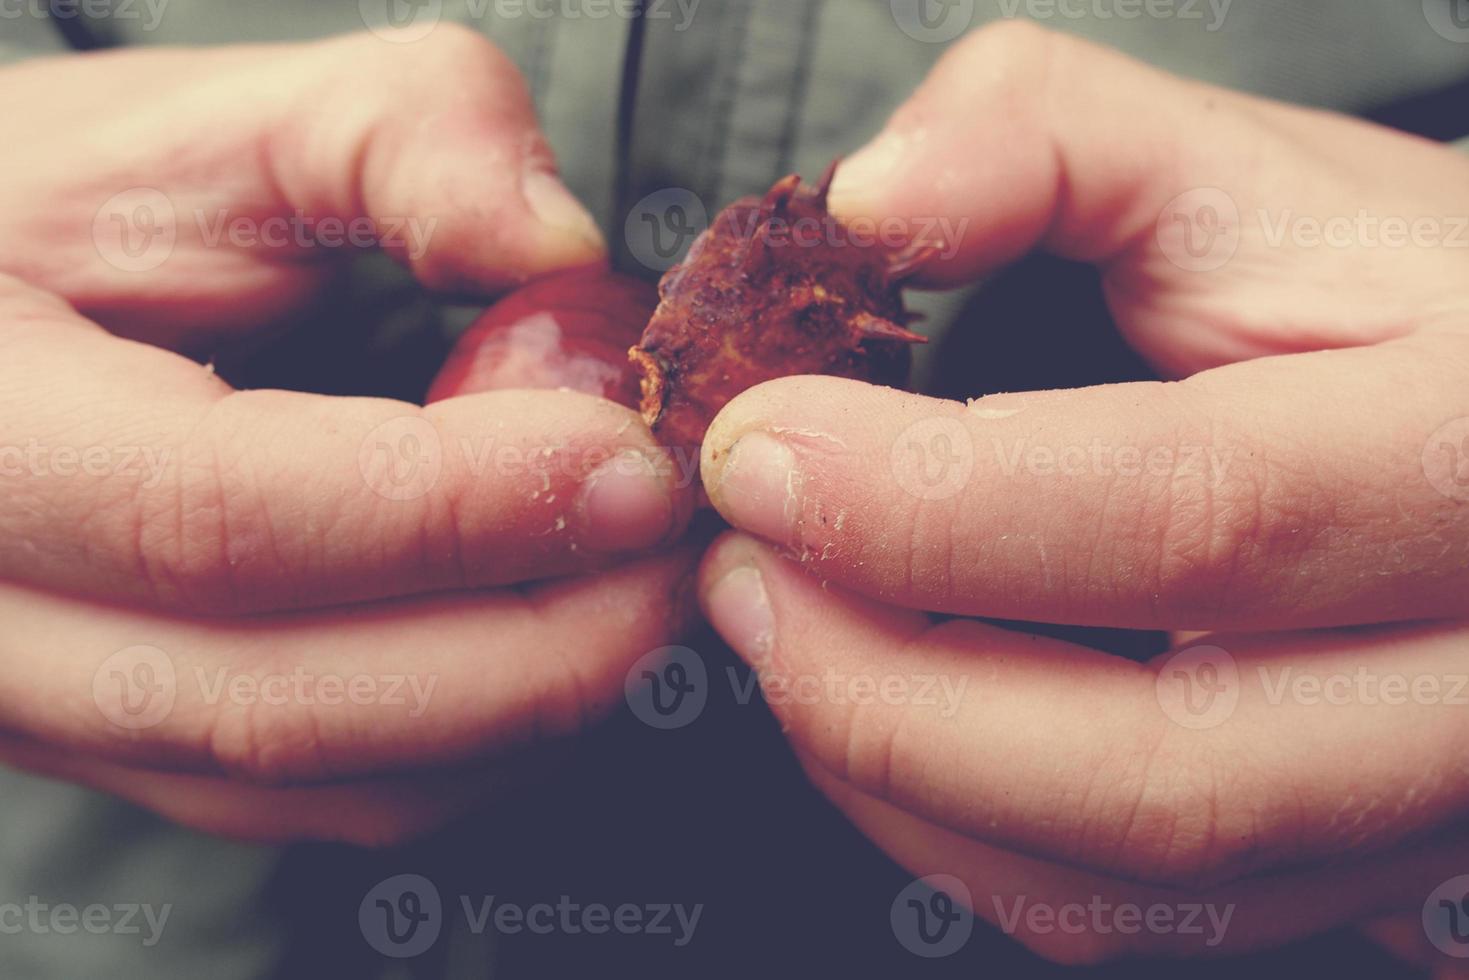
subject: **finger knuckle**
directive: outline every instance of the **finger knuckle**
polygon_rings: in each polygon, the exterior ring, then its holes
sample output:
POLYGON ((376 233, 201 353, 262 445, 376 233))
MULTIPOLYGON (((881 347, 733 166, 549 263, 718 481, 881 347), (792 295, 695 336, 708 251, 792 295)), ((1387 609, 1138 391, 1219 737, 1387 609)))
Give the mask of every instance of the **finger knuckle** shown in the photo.
POLYGON ((257 696, 223 707, 210 718, 206 741, 211 766, 228 776, 262 786, 282 786, 328 775, 324 760, 322 729, 313 706, 296 703, 269 703, 257 696))
POLYGON ((1255 867, 1261 823, 1236 767, 1199 733, 1168 730, 1155 744, 1134 751, 1107 780, 1111 788, 1102 807, 1095 845, 1101 852, 1116 855, 1105 869, 1124 878, 1179 889, 1204 889, 1235 879, 1255 867))
POLYGON ((249 519, 240 512, 239 503, 225 489, 228 476, 213 453, 181 453, 178 478, 155 492, 134 497, 132 520, 137 537, 141 573, 158 603, 208 615, 224 615, 242 611, 241 593, 237 586, 230 536, 242 534, 249 519))
POLYGON ((1139 527, 1157 538, 1152 546, 1152 593, 1166 614, 1181 627, 1210 625, 1228 612, 1246 608, 1291 585, 1290 561, 1312 545, 1312 528, 1331 525, 1325 510, 1329 497, 1319 491, 1307 467, 1260 456, 1243 463, 1249 452, 1238 439, 1216 435, 1174 446, 1172 471, 1162 480, 1139 527))
POLYGON ((517 76, 514 64, 488 37, 473 28, 459 22, 446 20, 439 23, 423 38, 412 43, 402 43, 375 33, 361 38, 377 57, 392 68, 409 72, 415 83, 415 89, 421 89, 427 78, 436 81, 450 76, 460 85, 475 77, 508 78, 517 76))
POLYGON ((1088 49, 1067 37, 1023 19, 1000 21, 975 30, 955 45, 936 71, 935 78, 941 85, 966 92, 983 91, 986 98, 1002 103, 1027 104, 1044 96, 1053 65, 1060 58, 1072 58, 1085 55, 1088 49))
POLYGON ((895 792, 893 762, 899 749, 900 731, 890 714, 852 704, 832 704, 823 700, 814 684, 801 677, 788 674, 774 675, 767 673, 760 679, 768 698, 779 701, 781 717, 789 738, 821 766, 846 783, 869 795, 890 800, 895 792))
POLYGON ((299 475, 260 471, 260 464, 272 457, 258 451, 242 455, 233 447, 258 444, 258 434, 241 432, 242 421, 251 417, 260 400, 247 393, 236 393, 215 404, 190 437, 179 443, 175 478, 134 496, 130 517, 136 536, 141 573, 156 602, 202 615, 218 616, 252 612, 272 597, 286 595, 299 576, 292 574, 291 549, 283 550, 268 486, 300 486, 299 475))

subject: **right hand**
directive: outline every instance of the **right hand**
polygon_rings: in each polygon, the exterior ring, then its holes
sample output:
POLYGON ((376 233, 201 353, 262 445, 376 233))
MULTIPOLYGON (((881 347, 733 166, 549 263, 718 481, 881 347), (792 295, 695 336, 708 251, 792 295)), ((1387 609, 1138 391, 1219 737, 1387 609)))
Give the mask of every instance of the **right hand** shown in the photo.
POLYGON ((399 839, 451 816, 488 790, 512 747, 575 732, 616 705, 631 662, 677 636, 689 611, 682 592, 693 554, 646 555, 682 530, 677 476, 628 464, 658 451, 636 414, 604 400, 562 392, 496 392, 432 405, 232 388, 177 350, 202 351, 303 305, 332 272, 335 250, 209 240, 202 230, 222 217, 260 227, 301 214, 387 228, 413 218, 432 232, 401 256, 425 285, 490 292, 548 270, 604 260, 595 226, 560 184, 519 74, 483 37, 447 24, 412 45, 363 35, 306 45, 141 51, 32 62, 0 73, 10 98, 7 181, 0 195, 0 638, 0 761, 114 792, 197 828, 255 839, 333 838, 365 843, 399 839), (594 577, 517 585, 612 566, 594 577), (146 250, 159 240, 170 249, 155 263, 146 250))

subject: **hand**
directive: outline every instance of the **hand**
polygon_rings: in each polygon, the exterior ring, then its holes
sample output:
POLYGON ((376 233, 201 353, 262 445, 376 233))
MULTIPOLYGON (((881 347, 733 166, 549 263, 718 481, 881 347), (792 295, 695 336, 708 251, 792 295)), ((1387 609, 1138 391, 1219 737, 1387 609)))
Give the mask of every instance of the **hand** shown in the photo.
POLYGON ((589 219, 557 180, 523 83, 505 58, 478 35, 445 26, 415 45, 358 36, 305 45, 135 52, 32 63, 6 71, 10 168, 0 196, 0 611, 7 628, 0 642, 0 759, 121 794, 194 827, 256 839, 394 840, 445 819, 504 781, 516 746, 571 734, 615 706, 630 662, 681 631, 689 552, 642 557, 679 533, 683 495, 648 463, 657 446, 632 412, 600 399, 560 392, 499 392, 422 407, 383 400, 234 390, 176 350, 204 350, 303 305, 346 249, 280 243, 281 221, 429 229, 419 242, 388 243, 428 286, 489 291, 541 271, 602 260, 602 245, 589 219), (206 230, 222 219, 261 236, 211 241, 206 230), (498 590, 488 588, 617 566, 599 575, 498 590), (139 209, 109 212, 115 194, 139 209))
POLYGON ((931 268, 934 283, 965 283, 1036 247, 1098 264, 1120 329, 1162 371, 1188 380, 988 397, 966 406, 830 378, 786 378, 744 393, 717 418, 704 444, 703 476, 713 504, 739 529, 712 549, 701 572, 701 601, 724 637, 761 672, 779 718, 814 782, 877 843, 918 874, 950 873, 968 886, 975 912, 1054 960, 1087 961, 1134 953, 1192 955, 1269 945, 1388 910, 1421 909, 1436 885, 1469 866, 1469 838, 1456 826, 1469 808, 1463 683, 1469 551, 1469 299, 1469 162, 1433 144, 1344 119, 1177 80, 1090 46, 1023 25, 980 31, 950 52, 877 141, 842 167, 831 200, 839 215, 968 228, 931 268), (927 612, 1140 629, 1223 631, 1142 667, 1062 642, 955 618, 936 624, 927 612), (1233 914, 1224 929, 1123 928, 1071 914, 1062 927, 1026 912, 1090 902, 1117 904, 1202 904, 1233 914))

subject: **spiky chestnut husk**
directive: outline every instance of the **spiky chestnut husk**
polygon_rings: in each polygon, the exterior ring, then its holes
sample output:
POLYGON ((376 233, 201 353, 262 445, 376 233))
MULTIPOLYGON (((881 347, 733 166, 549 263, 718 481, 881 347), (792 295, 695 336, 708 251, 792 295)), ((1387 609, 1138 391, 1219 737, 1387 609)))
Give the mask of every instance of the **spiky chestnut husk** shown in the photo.
POLYGON ((827 210, 827 195, 837 164, 833 163, 816 188, 803 186, 797 174, 778 181, 765 196, 740 199, 724 210, 693 244, 684 262, 667 273, 659 284, 660 303, 630 359, 641 374, 641 408, 644 419, 664 445, 696 454, 711 420, 736 394, 765 381, 788 375, 821 374, 860 379, 895 387, 906 385, 911 363, 910 345, 926 339, 906 329, 914 317, 905 311, 900 284, 928 258, 931 249, 893 250, 856 244, 827 210))

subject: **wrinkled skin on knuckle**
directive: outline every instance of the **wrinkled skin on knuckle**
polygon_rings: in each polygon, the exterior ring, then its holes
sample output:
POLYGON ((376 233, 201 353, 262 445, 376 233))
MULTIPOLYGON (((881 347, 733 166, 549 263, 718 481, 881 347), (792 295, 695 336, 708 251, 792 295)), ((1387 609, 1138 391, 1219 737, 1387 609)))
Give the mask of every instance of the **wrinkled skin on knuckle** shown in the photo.
MULTIPOLYGON (((179 446, 172 478, 137 499, 138 543, 143 574, 159 602, 204 615, 226 615, 255 611, 258 596, 280 591, 283 582, 293 577, 282 548, 299 549, 310 542, 286 542, 277 537, 270 486, 296 486, 297 500, 309 495, 312 489, 288 474, 256 472, 242 460, 266 458, 260 453, 244 457, 230 447, 283 438, 281 433, 247 432, 228 408, 217 407, 190 439, 179 446)), ((249 394, 230 395, 236 409, 249 394)))
POLYGON ((230 508, 238 506, 228 500, 217 461, 211 455, 202 458, 181 452, 175 477, 149 494, 140 494, 134 501, 131 521, 136 533, 140 578, 148 584, 154 600, 162 606, 182 608, 202 615, 226 615, 243 611, 243 601, 230 560, 227 526, 230 508))
POLYGON ((1288 564, 1308 550, 1328 498, 1315 487, 1306 458, 1272 458, 1248 441, 1218 426, 1182 434, 1170 449, 1174 462, 1170 473, 1151 486, 1138 528, 1145 536, 1139 544, 1146 572, 1136 585, 1156 598, 1157 613, 1178 628, 1207 628, 1234 615, 1262 608, 1266 600, 1280 600, 1275 584, 1292 580, 1288 564), (1220 471, 1213 469, 1218 461, 1225 461, 1220 471))
POLYGON ((1241 764, 1239 748, 1218 742, 1211 731, 1195 732, 1169 726, 1151 746, 1140 746, 1127 763, 1123 777, 1111 780, 1092 845, 1116 855, 1104 870, 1121 878, 1169 888, 1196 891, 1228 883, 1260 868, 1268 859, 1267 841, 1285 833, 1284 821, 1270 817, 1265 802, 1272 798, 1269 786, 1260 786, 1241 764))
POLYGON ((321 720, 317 715, 319 708, 313 705, 293 702, 271 703, 255 698, 237 703, 226 697, 209 717, 206 744, 211 766, 231 778, 262 786, 285 786, 327 777, 321 720))
POLYGON ((818 695, 814 700, 802 692, 802 675, 786 671, 772 670, 762 674, 760 682, 768 700, 779 705, 777 709, 788 739, 812 760, 842 780, 869 794, 884 797, 889 791, 887 764, 893 731, 878 720, 877 713, 863 710, 855 705, 826 704, 818 695))

